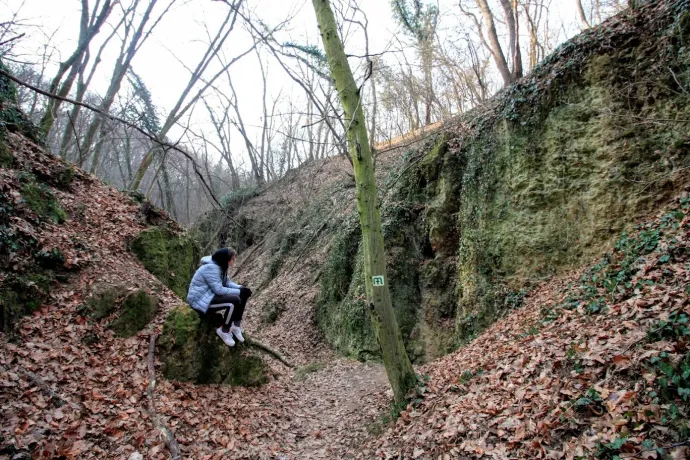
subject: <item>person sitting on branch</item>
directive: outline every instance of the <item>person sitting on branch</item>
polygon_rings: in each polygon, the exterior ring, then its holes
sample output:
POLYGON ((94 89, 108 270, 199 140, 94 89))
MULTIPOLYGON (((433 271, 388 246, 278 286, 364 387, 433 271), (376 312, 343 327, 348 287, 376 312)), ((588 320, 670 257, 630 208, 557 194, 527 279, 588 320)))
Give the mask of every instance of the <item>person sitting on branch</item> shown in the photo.
POLYGON ((244 342, 243 331, 240 326, 247 300, 251 296, 252 292, 249 288, 232 282, 228 276, 228 269, 234 264, 236 253, 232 248, 221 248, 211 256, 206 256, 201 259, 201 265, 197 270, 192 278, 188 293, 187 300, 193 309, 204 315, 220 313, 223 315, 223 325, 216 330, 217 334, 229 348, 235 345, 234 337, 240 342, 244 342))

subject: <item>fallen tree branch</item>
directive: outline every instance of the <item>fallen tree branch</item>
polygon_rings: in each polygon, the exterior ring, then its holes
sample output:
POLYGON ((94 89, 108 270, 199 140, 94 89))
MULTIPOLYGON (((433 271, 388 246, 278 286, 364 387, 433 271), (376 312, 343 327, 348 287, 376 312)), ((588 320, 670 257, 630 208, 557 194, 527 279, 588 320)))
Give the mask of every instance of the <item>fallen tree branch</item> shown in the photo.
POLYGON ((265 241, 265 238, 258 243, 256 243, 252 246, 254 246, 250 251, 250 252, 245 255, 244 256, 242 261, 236 268, 234 272, 231 276, 231 278, 234 278, 239 273, 242 268, 244 264, 249 258, 258 248, 258 247, 262 246, 265 241))
MULTIPOLYGON (((38 387, 45 396, 47 396, 56 407, 61 407, 67 405, 76 410, 82 410, 81 406, 75 403, 68 401, 53 390, 50 387, 43 379, 36 374, 20 367, 17 371, 38 387)), ((10 370, 0 367, 3 373, 8 373, 10 370)))
POLYGON ((50 398, 57 407, 61 407, 67 404, 67 402, 51 389, 46 382, 42 380, 39 376, 32 372, 25 370, 21 369, 20 371, 22 375, 26 376, 28 379, 38 386, 45 395, 50 398))
POLYGON ((165 444, 169 451, 173 460, 181 460, 182 458, 179 446, 173 434, 165 424, 161 422, 155 410, 154 398, 154 394, 156 382, 155 366, 154 362, 155 348, 155 342, 157 338, 157 334, 152 334, 150 338, 148 357, 149 383, 147 388, 147 392, 149 403, 149 411, 154 427, 162 433, 165 444))
POLYGON ((254 339, 250 339, 245 332, 244 336, 246 345, 257 348, 269 354, 280 361, 285 365, 290 368, 294 368, 293 364, 286 360, 286 358, 280 353, 266 345, 254 339))

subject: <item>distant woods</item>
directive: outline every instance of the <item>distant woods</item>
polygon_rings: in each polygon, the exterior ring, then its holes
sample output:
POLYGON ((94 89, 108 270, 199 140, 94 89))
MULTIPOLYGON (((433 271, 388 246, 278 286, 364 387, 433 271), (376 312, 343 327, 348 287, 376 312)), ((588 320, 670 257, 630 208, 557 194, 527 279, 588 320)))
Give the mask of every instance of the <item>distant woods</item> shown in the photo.
MULTIPOLYGON (((64 98, 82 102, 141 127, 148 136, 90 110, 18 87, 19 105, 44 132, 47 145, 57 155, 92 172, 118 188, 139 190, 182 222, 189 223, 214 205, 209 195, 221 197, 247 187, 263 187, 303 163, 337 155, 347 156, 346 129, 315 24, 311 36, 302 43, 289 38, 294 18, 289 17, 276 24, 243 0, 207 0, 205 6, 215 21, 202 24, 202 36, 188 38, 204 48, 190 56, 176 56, 187 73, 186 81, 168 108, 156 105, 161 92, 133 66, 142 48, 157 43, 157 33, 176 11, 190 6, 180 0, 81 0, 79 19, 70 50, 55 50, 54 31, 38 29, 18 11, 4 13, 0 20, 0 58, 18 79, 64 98), (29 35, 43 36, 42 52, 29 58, 17 52, 29 35), (237 71, 238 63, 257 69, 251 90, 258 98, 247 98, 246 80, 237 71), (187 155, 164 146, 173 144, 187 155)), ((351 58, 373 146, 458 114, 482 103, 500 89, 523 76, 567 37, 566 28, 576 31, 592 27, 628 6, 626 0, 570 0, 573 24, 565 24, 558 13, 561 0, 468 0, 452 1, 391 0, 388 11, 399 30, 383 49, 372 49, 374 28, 382 28, 365 14, 362 1, 342 0, 332 5, 348 50, 358 50, 351 58)))

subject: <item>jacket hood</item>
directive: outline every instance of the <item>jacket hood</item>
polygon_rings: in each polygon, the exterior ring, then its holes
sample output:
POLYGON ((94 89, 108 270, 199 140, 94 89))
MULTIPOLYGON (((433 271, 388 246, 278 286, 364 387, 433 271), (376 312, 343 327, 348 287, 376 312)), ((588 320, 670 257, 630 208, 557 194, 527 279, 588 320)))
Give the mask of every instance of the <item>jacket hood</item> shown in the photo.
POLYGON ((210 264, 214 263, 211 256, 210 255, 208 256, 204 256, 200 261, 201 265, 210 264))

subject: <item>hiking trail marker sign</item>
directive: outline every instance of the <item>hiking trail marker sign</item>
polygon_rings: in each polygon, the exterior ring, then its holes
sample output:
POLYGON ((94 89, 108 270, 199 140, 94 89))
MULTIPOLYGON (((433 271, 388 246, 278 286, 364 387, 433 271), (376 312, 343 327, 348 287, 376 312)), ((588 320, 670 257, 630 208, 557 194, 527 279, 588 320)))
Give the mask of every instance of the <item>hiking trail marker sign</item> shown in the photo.
POLYGON ((385 280, 384 276, 379 276, 372 276, 372 283, 374 287, 378 287, 386 285, 385 284, 385 280))

